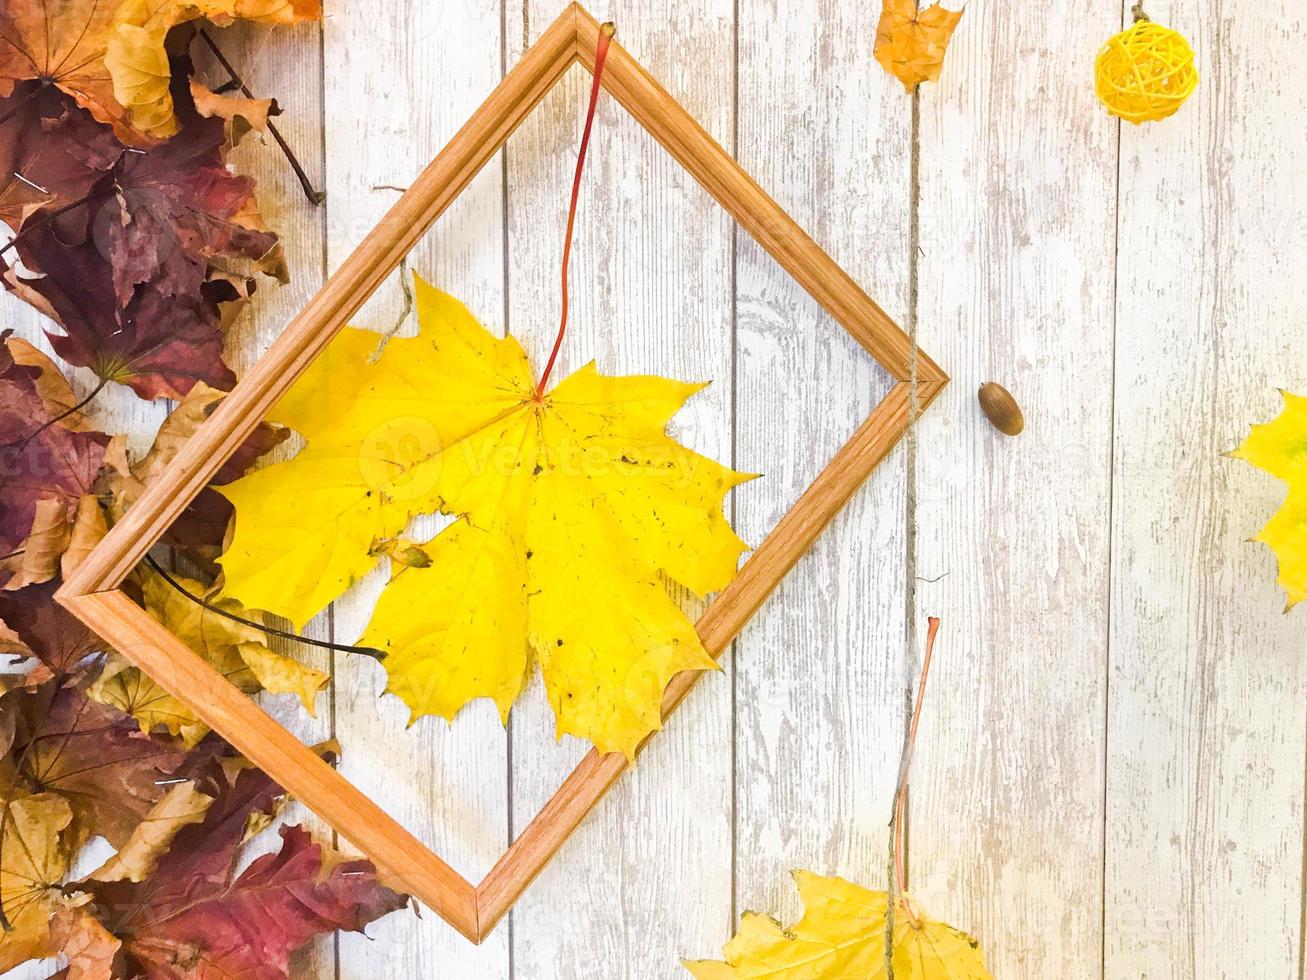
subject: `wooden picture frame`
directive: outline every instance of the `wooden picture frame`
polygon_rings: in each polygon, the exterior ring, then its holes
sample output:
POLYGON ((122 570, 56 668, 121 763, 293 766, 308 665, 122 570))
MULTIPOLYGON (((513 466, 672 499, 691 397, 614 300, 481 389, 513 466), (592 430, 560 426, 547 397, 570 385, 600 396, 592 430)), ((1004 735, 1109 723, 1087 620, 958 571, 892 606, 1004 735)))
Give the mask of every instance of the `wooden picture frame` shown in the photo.
MULTIPOLYGON (((574 3, 548 29, 281 335, 57 593, 58 601, 148 674, 414 895, 475 943, 485 938, 587 814, 628 767, 622 754, 588 754, 477 886, 466 880, 135 603, 119 587, 182 511, 365 301, 574 62, 593 70, 600 24, 574 3)), ((947 376, 749 176, 618 43, 611 44, 602 85, 896 381, 891 389, 695 623, 705 649, 717 658, 812 542, 946 383, 947 376)), ((674 710, 701 676, 687 671, 670 681, 661 704, 664 718, 674 710)))

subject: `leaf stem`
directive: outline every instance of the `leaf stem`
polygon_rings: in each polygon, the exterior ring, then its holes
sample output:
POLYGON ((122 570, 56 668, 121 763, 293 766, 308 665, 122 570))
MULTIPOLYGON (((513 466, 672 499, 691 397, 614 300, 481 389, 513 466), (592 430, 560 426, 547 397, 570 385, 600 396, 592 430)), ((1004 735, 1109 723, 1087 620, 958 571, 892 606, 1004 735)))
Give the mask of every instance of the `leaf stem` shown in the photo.
POLYGON ((904 742, 899 769, 899 774, 892 807, 892 842, 895 877, 898 895, 912 925, 919 929, 921 924, 906 896, 906 878, 904 858, 905 832, 905 814, 910 770, 935 643, 940 625, 939 617, 928 617, 928 629, 922 668, 911 718, 904 742))
POLYGON ((156 573, 170 586, 185 597, 209 611, 225 618, 268 634, 314 647, 340 652, 357 654, 381 661, 386 657, 385 652, 371 647, 337 644, 278 629, 241 616, 219 607, 192 593, 183 586, 162 567, 152 555, 147 554, 144 559, 156 573))
POLYGON ((536 400, 541 401, 561 347, 567 323, 569 307, 568 276, 570 255, 581 180, 600 89, 603 69, 610 43, 615 33, 614 23, 606 22, 601 27, 596 50, 594 71, 587 113, 578 155, 572 188, 561 263, 561 316, 557 336, 536 391, 536 400))
POLYGON ((41 94, 52 83, 47 79, 42 79, 40 84, 33 87, 27 94, 22 97, 2 115, 0 115, 0 125, 2 125, 18 112, 41 94))
MULTIPOLYGON (((326 193, 315 188, 296 156, 273 122, 269 119, 267 123, 267 129, 283 153, 296 176, 306 197, 313 206, 319 206, 325 199, 326 193)), ((234 83, 246 98, 255 98, 252 92, 231 63, 218 47, 206 30, 200 29, 198 34, 230 77, 229 85, 234 83)))

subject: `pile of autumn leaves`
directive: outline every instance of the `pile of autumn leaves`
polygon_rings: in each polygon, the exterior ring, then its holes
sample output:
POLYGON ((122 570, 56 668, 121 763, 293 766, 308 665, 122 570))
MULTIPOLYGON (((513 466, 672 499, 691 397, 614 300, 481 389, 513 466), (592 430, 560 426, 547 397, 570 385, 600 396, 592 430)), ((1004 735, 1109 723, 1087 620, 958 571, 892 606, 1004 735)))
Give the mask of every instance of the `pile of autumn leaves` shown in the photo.
POLYGON ((63 328, 51 339, 57 354, 71 364, 91 368, 99 377, 130 385, 142 398, 181 397, 198 381, 228 389, 235 378, 222 359, 222 330, 240 301, 250 294, 255 273, 286 277, 277 237, 265 228, 253 200, 251 180, 228 172, 224 159, 230 140, 265 124, 272 105, 265 101, 222 98, 190 79, 188 49, 192 25, 178 26, 152 51, 164 67, 155 72, 168 108, 169 125, 156 121, 145 132, 132 129, 128 109, 115 103, 110 93, 127 84, 112 76, 106 63, 112 48, 92 34, 113 4, 59 4, 63 17, 44 24, 38 17, 48 4, 18 2, 0 14, 0 34, 18 41, 0 46, 0 120, 0 217, 17 235, 0 268, 6 287, 48 315, 63 328), (67 15, 80 6, 97 11, 90 22, 67 15))
MULTIPOLYGON (((129 461, 122 439, 93 429, 59 368, 32 346, 4 332, 0 352, 0 652, 9 655, 0 678, 0 973, 29 959, 64 955, 67 978, 284 976, 290 953, 318 933, 361 927, 404 903, 367 862, 344 859, 295 826, 281 829, 281 847, 234 875, 242 843, 269 825, 285 794, 176 700, 112 651, 53 601, 54 591, 235 381, 222 359, 223 329, 260 274, 285 278, 277 239, 260 221, 249 180, 228 171, 224 155, 243 131, 265 125, 270 103, 217 96, 190 78, 188 51, 194 17, 251 16, 277 24, 318 14, 313 3, 41 2, 15 0, 0 13, 0 216, 15 235, 0 257, 4 285, 58 323, 50 341, 61 358, 149 398, 179 399, 145 458, 129 461), (100 868, 69 880, 80 851, 96 837, 118 849, 100 868)), ((151 613, 245 690, 298 693, 308 707, 327 677, 265 647, 261 633, 209 613, 151 574, 138 573, 126 584, 151 613)), ((231 507, 207 489, 169 533, 168 541, 187 562, 203 567, 218 551, 231 507)), ((234 479, 285 434, 263 427, 229 461, 218 481, 234 479)))

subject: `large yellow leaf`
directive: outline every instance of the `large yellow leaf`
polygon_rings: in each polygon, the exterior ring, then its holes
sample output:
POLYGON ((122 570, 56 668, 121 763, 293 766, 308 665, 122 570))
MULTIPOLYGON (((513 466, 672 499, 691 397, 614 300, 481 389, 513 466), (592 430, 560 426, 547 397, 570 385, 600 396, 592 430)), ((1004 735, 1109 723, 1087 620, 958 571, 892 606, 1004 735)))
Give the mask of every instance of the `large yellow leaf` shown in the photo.
MULTIPOLYGON (((699 980, 875 980, 887 977, 885 944, 887 929, 888 896, 884 891, 871 891, 839 877, 822 877, 807 871, 796 871, 795 878, 805 909, 803 917, 787 931, 773 918, 748 911, 742 915, 739 931, 724 947, 725 961, 685 961, 685 966, 699 980)), ((891 956, 894 978, 906 980, 992 980, 975 939, 965 933, 924 917, 917 902, 911 902, 916 922, 901 899, 896 903, 891 956)))
POLYGON ((1285 589, 1289 608, 1307 596, 1307 397, 1283 392, 1284 408, 1278 417, 1269 423, 1254 425, 1247 439, 1232 455, 1245 460, 1286 483, 1289 489, 1284 503, 1254 539, 1271 547, 1279 561, 1279 584, 1285 589))
POLYGON ((272 412, 271 419, 298 430, 309 443, 293 460, 258 471, 219 490, 235 504, 234 536, 222 559, 226 597, 302 624, 372 569, 415 515, 439 511, 459 518, 425 547, 431 561, 399 563, 360 642, 384 650, 390 688, 414 713, 453 717, 470 699, 490 697, 505 716, 524 683, 532 651, 539 661, 559 730, 592 740, 601 751, 633 751, 660 724, 659 701, 669 679, 679 671, 713 667, 690 622, 668 593, 668 578, 704 595, 730 581, 744 546, 721 513, 724 494, 747 477, 692 452, 664 433, 670 418, 700 386, 650 376, 606 377, 589 364, 538 400, 526 354, 514 338, 493 338, 457 300, 416 279, 419 336, 391 339, 377 357, 378 335, 346 328, 272 412))

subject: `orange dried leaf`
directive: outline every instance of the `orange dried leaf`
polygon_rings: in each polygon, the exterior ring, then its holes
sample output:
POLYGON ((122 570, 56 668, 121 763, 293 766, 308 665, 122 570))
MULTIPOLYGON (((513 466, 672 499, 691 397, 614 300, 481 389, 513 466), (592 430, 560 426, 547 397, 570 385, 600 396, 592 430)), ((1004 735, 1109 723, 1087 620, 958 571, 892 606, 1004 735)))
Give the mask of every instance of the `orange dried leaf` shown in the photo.
POLYGON ((916 0, 883 0, 883 7, 877 30, 874 52, 877 61, 891 74, 902 82, 910 93, 922 82, 938 79, 950 38, 962 15, 962 11, 947 10, 938 3, 918 11, 916 0))

